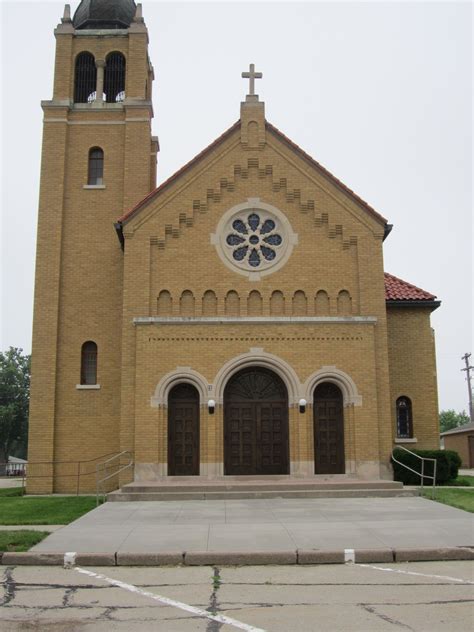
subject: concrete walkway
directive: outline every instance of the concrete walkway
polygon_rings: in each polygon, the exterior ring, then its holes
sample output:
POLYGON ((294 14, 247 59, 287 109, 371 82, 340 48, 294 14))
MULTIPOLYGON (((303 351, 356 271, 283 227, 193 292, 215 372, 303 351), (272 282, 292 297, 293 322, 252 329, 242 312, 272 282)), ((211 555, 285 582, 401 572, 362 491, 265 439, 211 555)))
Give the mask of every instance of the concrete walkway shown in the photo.
POLYGON ((417 497, 400 498, 290 499, 142 502, 106 503, 72 523, 56 531, 31 550, 41 552, 60 552, 71 551, 86 553, 163 553, 180 551, 197 552, 258 552, 309 549, 329 550, 333 549, 474 547, 474 515, 424 498, 417 497))

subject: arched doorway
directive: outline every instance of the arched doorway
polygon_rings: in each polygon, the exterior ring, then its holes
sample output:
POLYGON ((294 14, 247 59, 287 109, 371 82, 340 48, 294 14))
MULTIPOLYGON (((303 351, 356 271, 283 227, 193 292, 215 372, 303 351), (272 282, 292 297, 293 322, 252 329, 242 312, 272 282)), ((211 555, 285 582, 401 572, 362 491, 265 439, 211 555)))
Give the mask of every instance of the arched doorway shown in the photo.
POLYGON ((324 382, 315 387, 313 408, 314 422, 314 438, 315 474, 336 474, 345 473, 344 440, 343 399, 341 390, 334 383, 324 382))
POLYGON ((231 377, 224 390, 224 471, 226 475, 281 474, 289 474, 288 412, 288 396, 286 387, 280 377, 270 370, 260 367, 249 367, 238 372, 231 377))
POLYGON ((168 475, 184 476, 199 475, 199 393, 195 387, 187 383, 180 383, 171 389, 168 399, 168 475))

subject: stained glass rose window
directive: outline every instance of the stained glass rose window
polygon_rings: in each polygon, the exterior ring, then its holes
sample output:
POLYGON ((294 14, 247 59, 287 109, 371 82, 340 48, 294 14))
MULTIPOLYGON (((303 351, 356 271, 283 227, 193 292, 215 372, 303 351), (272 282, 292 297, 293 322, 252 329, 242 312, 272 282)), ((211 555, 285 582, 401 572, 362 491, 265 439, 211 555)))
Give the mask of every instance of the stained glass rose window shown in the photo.
POLYGON ((217 225, 215 233, 211 234, 211 241, 216 247, 218 255, 227 266, 236 272, 246 275, 252 280, 258 280, 263 276, 274 272, 286 263, 297 240, 297 236, 293 231, 286 215, 277 208, 257 198, 248 198, 246 202, 234 206, 222 215, 217 225))
POLYGON ((247 262, 252 268, 258 268, 264 261, 271 262, 277 257, 278 247, 282 245, 283 239, 277 228, 276 222, 272 219, 266 218, 261 214, 256 212, 243 214, 232 221, 231 229, 226 238, 226 243, 232 250, 232 257, 237 262, 247 262))

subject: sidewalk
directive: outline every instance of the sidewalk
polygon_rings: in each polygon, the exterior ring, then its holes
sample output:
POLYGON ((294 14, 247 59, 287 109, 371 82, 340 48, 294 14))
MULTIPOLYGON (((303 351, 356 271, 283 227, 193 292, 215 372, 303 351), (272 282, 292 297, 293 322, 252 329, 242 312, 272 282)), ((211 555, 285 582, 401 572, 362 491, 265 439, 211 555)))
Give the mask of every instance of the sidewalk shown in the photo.
POLYGON ((372 549, 474 547, 474 515, 421 497, 394 498, 298 499, 281 499, 145 502, 106 503, 70 524, 56 531, 31 550, 39 552, 120 553, 233 552, 283 552, 299 550, 372 549))

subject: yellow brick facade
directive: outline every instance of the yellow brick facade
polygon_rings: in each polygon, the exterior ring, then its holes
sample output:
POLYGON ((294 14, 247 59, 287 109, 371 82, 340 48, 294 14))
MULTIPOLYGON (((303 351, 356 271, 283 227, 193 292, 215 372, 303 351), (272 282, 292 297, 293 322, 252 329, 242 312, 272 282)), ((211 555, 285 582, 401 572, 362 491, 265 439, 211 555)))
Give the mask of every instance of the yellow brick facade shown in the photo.
MULTIPOLYGON (((281 376, 288 391, 290 475, 314 475, 313 396, 316 385, 325 381, 337 384, 343 396, 345 474, 374 478, 390 476, 389 458, 396 439, 395 400, 402 395, 412 398, 416 447, 435 447, 437 440, 437 396, 434 347, 428 308, 386 308, 382 245, 387 223, 266 124, 263 104, 251 98, 241 105, 241 120, 223 138, 117 225, 124 242, 122 249, 113 224, 154 188, 157 141, 151 135, 151 66, 148 59, 146 27, 138 21, 127 30, 114 32, 75 31, 69 22, 58 26, 53 100, 43 103, 44 127, 36 275, 29 456, 29 492, 75 491, 78 471, 92 471, 100 458, 126 449, 134 453, 136 479, 147 479, 168 474, 168 390, 183 380, 196 386, 200 399, 199 469, 202 476, 224 475, 224 388, 231 376, 244 367, 263 366, 281 376), (223 214, 250 199, 276 208, 288 220, 295 242, 287 261, 275 271, 255 280, 224 263, 216 245, 216 231, 223 214), (75 58, 80 51, 90 51, 98 61, 114 50, 126 57, 126 100, 122 103, 73 104, 75 58), (91 339, 98 347, 97 388, 79 388, 82 344, 91 339), (86 188, 88 149, 97 146, 104 150, 104 188, 86 188), (215 414, 209 414, 208 399, 216 400, 215 414), (299 400, 307 400, 305 411, 300 413, 299 400)), ((81 478, 81 491, 94 489, 94 474, 81 478)))

